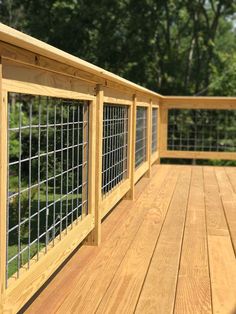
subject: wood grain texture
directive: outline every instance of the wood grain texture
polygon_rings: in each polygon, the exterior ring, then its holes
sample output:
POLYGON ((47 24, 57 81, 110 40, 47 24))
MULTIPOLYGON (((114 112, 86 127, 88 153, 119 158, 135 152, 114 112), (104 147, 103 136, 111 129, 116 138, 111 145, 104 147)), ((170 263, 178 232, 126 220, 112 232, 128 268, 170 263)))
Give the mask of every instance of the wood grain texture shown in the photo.
POLYGON ((104 79, 104 83, 107 81, 113 82, 120 85, 141 93, 150 97, 150 96, 157 100, 161 97, 160 95, 136 84, 131 82, 101 68, 83 60, 69 54, 58 49, 43 42, 16 30, 5 25, 0 22, 0 35, 1 41, 18 47, 19 48, 41 55, 48 58, 78 69, 89 73, 93 75, 97 78, 104 79))
POLYGON ((102 148, 103 126, 103 112, 104 98, 103 100, 104 94, 103 89, 101 85, 97 85, 96 90, 96 111, 95 109, 96 128, 95 133, 96 137, 96 141, 94 149, 95 151, 95 178, 96 176, 95 185, 95 196, 94 194, 95 202, 95 216, 94 214, 95 222, 95 228, 86 239, 86 243, 92 245, 99 245, 101 241, 101 228, 102 212, 100 207, 101 201, 101 197, 102 167, 102 148))
POLYGON ((208 265, 208 259, 207 240, 205 216, 204 185, 202 167, 193 167, 192 176, 187 213, 184 236, 180 267, 178 278, 178 282, 175 305, 175 313, 212 313, 211 304, 211 298, 210 281, 208 265))
POLYGON ((212 288, 212 292, 213 314, 234 314, 236 311, 236 267, 235 256, 233 251, 231 242, 229 236, 216 236, 208 235, 209 254, 210 270, 212 281, 211 280, 212 288))
POLYGON ((149 268, 148 272, 137 306, 136 313, 161 313, 165 314, 172 313, 174 305, 176 285, 177 280, 183 233, 185 221, 185 215, 187 206, 189 189, 191 174, 191 168, 181 168, 181 172, 163 227, 149 268))
POLYGON ((162 148, 160 152, 162 158, 174 158, 193 159, 207 159, 226 160, 236 160, 236 152, 213 152, 193 151, 186 151, 168 150, 164 148, 162 148))
MULTIPOLYGON (((216 176, 215 172, 213 167, 204 167, 205 181, 206 214, 208 247, 209 251, 209 264, 211 280, 212 300, 212 306, 213 312, 218 314, 235 313, 236 309, 236 300, 235 296, 236 286, 236 268, 235 257, 228 228, 220 195, 219 184, 221 184, 222 173, 216 176)), ((226 194, 227 196, 229 192, 227 188, 226 194)))
POLYGON ((42 253, 42 257, 36 263, 33 259, 30 269, 26 271, 22 271, 20 278, 16 280, 13 278, 9 282, 9 286, 5 293, 4 300, 4 310, 10 312, 15 313, 23 306, 57 269, 66 259, 73 251, 91 231, 94 227, 93 222, 91 215, 87 215, 84 220, 79 222, 73 229, 69 230, 67 235, 52 248, 48 250, 47 254, 42 253))
POLYGON ((2 304, 5 291, 6 281, 6 228, 7 214, 6 216, 7 210, 7 132, 8 126, 7 93, 2 88, 2 66, 0 61, 0 311, 1 313, 2 304))
POLYGON ((207 226, 207 231, 208 235, 224 235, 228 236, 229 234, 227 225, 222 204, 218 185, 214 169, 213 167, 204 167, 204 179, 205 201, 206 210, 207 226))
POLYGON ((236 109, 236 98, 234 97, 202 97, 176 96, 166 96, 161 100, 164 105, 169 109, 172 108, 191 109, 195 108, 196 109, 236 109))
MULTIPOLYGON (((35 302, 34 301, 26 312, 27 313, 42 313, 42 308, 44 313, 55 313, 59 307, 63 304, 66 299, 79 285, 83 286, 86 279, 86 273, 88 276, 88 269, 93 263, 93 267, 98 267, 98 259, 102 257, 101 247, 82 246, 76 255, 75 253, 73 256, 64 267, 51 282, 41 293, 35 302), (81 280, 79 284, 77 280, 81 280)), ((103 221, 102 226, 103 230, 102 239, 102 243, 107 243, 114 233, 119 233, 116 230, 120 228, 120 224, 117 224, 117 221, 121 221, 128 212, 129 216, 130 206, 130 201, 124 200, 117 206, 116 210, 112 211, 107 219, 103 221)), ((150 183, 150 180, 143 178, 136 186, 135 200, 138 202, 141 196, 147 189, 150 183)), ((167 175, 169 168, 163 169, 156 165, 153 170, 153 174, 159 172, 159 176, 163 178, 167 175)))
MULTIPOLYGON (((125 207, 121 217, 117 217, 114 210, 114 215, 109 215, 108 220, 111 216, 115 218, 112 224, 112 228, 107 237, 103 236, 102 245, 95 249, 91 255, 90 261, 85 260, 86 268, 80 273, 80 265, 77 261, 78 274, 67 272, 65 278, 66 284, 62 282, 59 288, 62 292, 60 294, 61 298, 55 298, 55 289, 57 289, 57 282, 54 283, 54 293, 52 290, 52 296, 48 301, 52 306, 39 305, 35 310, 35 307, 33 312, 40 313, 42 306, 48 314, 52 310, 61 313, 73 313, 78 310, 79 311, 89 313, 89 307, 92 308, 91 312, 93 313, 100 301, 118 267, 141 223, 145 210, 143 207, 147 199, 153 192, 156 186, 148 184, 147 188, 142 191, 146 192, 133 202, 125 201, 129 206, 125 207), (88 277, 88 274, 94 275, 88 277)), ((158 174, 159 188, 163 183, 167 175, 169 166, 164 169, 160 169, 158 174)))
MULTIPOLYGON (((73 292, 64 302, 58 310, 59 313, 64 313, 67 309, 70 313, 79 312, 94 313, 109 285, 119 266, 131 244, 143 221, 143 218, 146 214, 149 207, 146 205, 151 195, 153 195, 156 185, 150 184, 147 189, 145 194, 140 197, 138 203, 134 202, 128 211, 129 213, 129 218, 125 215, 120 221, 112 235, 104 244, 98 257, 93 262, 88 269, 88 272, 93 274, 92 278, 87 278, 87 274, 83 274, 80 278, 73 292), (93 285, 95 281, 97 285, 93 285), (129 219, 124 219, 126 217, 129 219)), ((166 186, 168 183, 170 178, 165 176, 169 170, 165 169, 168 171, 159 175, 155 175, 159 189, 162 185, 166 186)))
POLYGON ((236 168, 230 167, 225 167, 225 170, 228 177, 232 186, 232 188, 235 194, 236 192, 236 168))
POLYGON ((135 187, 135 201, 122 200, 102 223, 103 234, 101 247, 89 247, 84 246, 76 252, 72 258, 31 305, 26 312, 31 314, 52 313, 83 313, 88 314, 97 312, 122 313, 183 313, 235 313, 235 283, 236 273, 235 257, 227 221, 226 209, 221 199, 230 204, 230 190, 231 181, 222 168, 191 166, 158 165, 153 167, 151 179, 142 178, 135 187), (167 215, 163 218, 167 210, 167 215))
MULTIPOLYGON (((231 176, 229 171, 226 171, 226 168, 220 167, 216 167, 215 170, 216 175, 219 187, 221 199, 228 227, 229 232, 234 250, 234 251, 236 255, 236 195, 233 184, 231 184, 230 177, 233 183, 235 179, 231 176)), ((235 169, 231 169, 232 173, 236 175, 235 169)))
POLYGON ((132 243, 117 271, 112 281, 97 310, 97 313, 133 313, 140 293, 153 252, 163 223, 170 203, 177 179, 176 173, 173 173, 169 179, 169 184, 165 186, 160 190, 160 194, 150 199, 148 199, 145 205, 146 210, 146 214, 143 219, 142 225, 140 226, 139 230, 132 243))

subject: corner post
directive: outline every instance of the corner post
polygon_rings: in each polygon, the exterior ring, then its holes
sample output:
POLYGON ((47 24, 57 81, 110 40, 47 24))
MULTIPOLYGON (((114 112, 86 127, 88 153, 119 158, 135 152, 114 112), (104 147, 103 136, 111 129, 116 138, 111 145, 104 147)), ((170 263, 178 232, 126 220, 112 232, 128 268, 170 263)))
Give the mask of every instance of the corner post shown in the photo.
POLYGON ((2 308, 3 305, 6 286, 6 250, 7 236, 6 238, 7 232, 7 181, 8 153, 7 135, 8 123, 7 92, 3 90, 2 83, 2 63, 0 59, 0 285, 1 289, 0 296, 0 313, 3 309, 2 308))
POLYGON ((103 118, 104 92, 102 86, 98 84, 96 87, 96 101, 93 102, 92 115, 90 118, 92 128, 90 134, 93 134, 90 140, 92 143, 90 147, 90 153, 92 160, 90 160, 92 166, 92 170, 89 174, 90 181, 93 181, 94 187, 94 195, 91 189, 91 193, 92 193, 91 197, 93 201, 91 202, 94 207, 94 215, 95 225, 94 229, 88 236, 86 240, 86 245, 91 245, 98 246, 101 242, 101 218, 102 216, 101 209, 102 191, 101 193, 102 181, 102 152, 103 122, 103 118))
POLYGON ((168 127, 168 109, 163 106, 162 102, 160 102, 159 108, 159 112, 158 131, 158 142, 159 158, 161 158, 163 153, 166 151, 167 151, 167 145, 168 127))

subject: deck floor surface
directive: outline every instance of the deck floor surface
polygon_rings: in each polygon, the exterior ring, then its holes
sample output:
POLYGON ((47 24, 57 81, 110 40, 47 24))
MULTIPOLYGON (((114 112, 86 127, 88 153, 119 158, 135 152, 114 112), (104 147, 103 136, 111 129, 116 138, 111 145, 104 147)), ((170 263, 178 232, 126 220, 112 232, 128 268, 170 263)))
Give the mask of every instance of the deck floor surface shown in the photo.
POLYGON ((82 246, 43 290, 25 311, 27 313, 41 314, 52 313, 128 313, 159 313, 163 314, 176 313, 207 313, 232 314, 236 313, 236 262, 235 258, 236 246, 236 168, 226 167, 155 165, 152 169, 151 179, 143 178, 136 185, 134 201, 122 200, 105 220, 102 225, 102 244, 98 247, 82 246))

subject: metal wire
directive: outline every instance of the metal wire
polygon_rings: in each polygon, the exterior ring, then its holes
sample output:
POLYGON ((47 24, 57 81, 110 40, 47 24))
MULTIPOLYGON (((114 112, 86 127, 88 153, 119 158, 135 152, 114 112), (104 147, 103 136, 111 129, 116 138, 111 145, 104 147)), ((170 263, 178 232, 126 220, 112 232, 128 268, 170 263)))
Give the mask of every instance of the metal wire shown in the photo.
POLYGON ((171 150, 196 151, 228 152, 236 152, 236 110, 219 110, 193 109, 189 110, 183 109, 170 109, 168 116, 168 149, 171 150))
POLYGON ((6 287, 9 278, 13 275, 18 278, 22 267, 30 268, 30 260, 34 257, 39 260, 39 252, 43 249, 47 252, 49 245, 53 247, 55 238, 61 238, 62 232, 82 219, 82 208, 86 209, 84 214, 88 214, 87 205, 87 190, 87 174, 88 162, 87 142, 88 138, 88 121, 83 112, 88 109, 88 103, 84 101, 79 101, 41 96, 36 96, 23 94, 9 93, 8 98, 8 110, 9 114, 8 129, 8 181, 7 236, 6 287), (82 154, 86 148, 86 154, 82 154))
POLYGON ((102 166, 102 193, 104 197, 116 186, 122 182, 127 176, 127 170, 128 136, 128 107, 126 106, 104 104, 103 119, 103 143, 102 166))
POLYGON ((158 128, 157 130, 158 126, 158 108, 152 108, 152 153, 156 152, 157 150, 157 142, 158 128))
POLYGON ((136 168, 140 166, 145 160, 146 162, 147 155, 146 157, 147 143, 147 108, 143 107, 137 107, 136 116, 136 137, 135 156, 135 166, 136 168))

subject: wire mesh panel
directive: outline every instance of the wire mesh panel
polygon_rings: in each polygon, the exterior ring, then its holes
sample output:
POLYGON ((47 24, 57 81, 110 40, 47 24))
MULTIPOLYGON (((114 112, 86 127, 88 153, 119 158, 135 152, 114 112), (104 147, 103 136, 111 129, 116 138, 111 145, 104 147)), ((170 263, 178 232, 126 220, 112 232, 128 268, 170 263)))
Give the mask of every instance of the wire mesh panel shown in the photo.
POLYGON ((206 110, 194 109, 188 110, 173 109, 169 110, 168 119, 168 149, 171 150, 196 151, 228 152, 236 152, 236 110, 212 110, 214 109, 206 110))
POLYGON ((88 157, 86 148, 88 139, 88 103, 80 101, 22 94, 8 93, 8 153, 9 157, 8 170, 8 196, 7 249, 7 278, 13 275, 19 277, 21 267, 29 268, 32 257, 39 258, 39 252, 43 249, 46 253, 48 248, 55 244, 55 239, 61 239, 62 234, 66 234, 68 230, 82 218, 82 209, 87 214, 87 188, 87 167, 88 157))
POLYGON ((127 178, 127 170, 128 164, 127 160, 128 148, 128 106, 114 105, 104 104, 103 119, 103 144, 102 167, 102 192, 104 196, 125 179, 127 178))
POLYGON ((152 108, 152 153, 153 153, 157 151, 157 135, 158 119, 158 108, 152 108))
POLYGON ((146 161, 147 155, 146 157, 147 143, 147 108, 141 107, 137 107, 136 116, 136 137, 135 156, 135 166, 136 168, 140 165, 145 161, 146 161))

